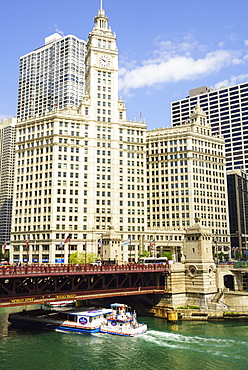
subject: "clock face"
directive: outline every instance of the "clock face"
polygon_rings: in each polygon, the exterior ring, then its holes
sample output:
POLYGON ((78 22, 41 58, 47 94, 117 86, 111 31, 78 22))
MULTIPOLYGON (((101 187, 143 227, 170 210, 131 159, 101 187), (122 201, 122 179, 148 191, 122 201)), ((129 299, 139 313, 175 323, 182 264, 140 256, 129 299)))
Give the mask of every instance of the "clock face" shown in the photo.
POLYGON ((100 55, 99 58, 99 64, 103 67, 109 67, 110 65, 110 58, 108 56, 104 55, 100 55))

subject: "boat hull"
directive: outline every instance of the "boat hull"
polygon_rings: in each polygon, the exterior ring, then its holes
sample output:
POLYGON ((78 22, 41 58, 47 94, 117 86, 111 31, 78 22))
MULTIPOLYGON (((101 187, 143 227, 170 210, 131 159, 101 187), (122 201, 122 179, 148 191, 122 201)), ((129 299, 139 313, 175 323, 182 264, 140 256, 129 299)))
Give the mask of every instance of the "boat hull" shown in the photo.
POLYGON ((90 334, 99 333, 100 329, 100 327, 93 328, 89 329, 83 328, 85 329, 72 327, 64 326, 59 326, 59 328, 57 328, 57 331, 68 332, 80 333, 85 334, 90 334))
POLYGON ((113 330, 102 328, 100 330, 101 333, 115 335, 122 336, 133 337, 138 335, 143 334, 147 332, 147 327, 144 327, 144 328, 138 331, 118 331, 118 332, 113 330))

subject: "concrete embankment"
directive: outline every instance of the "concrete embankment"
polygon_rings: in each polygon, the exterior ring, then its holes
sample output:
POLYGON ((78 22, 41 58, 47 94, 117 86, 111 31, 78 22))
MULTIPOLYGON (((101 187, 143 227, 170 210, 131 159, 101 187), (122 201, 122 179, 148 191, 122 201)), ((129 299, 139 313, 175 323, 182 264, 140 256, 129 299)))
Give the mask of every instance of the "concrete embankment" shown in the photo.
POLYGON ((181 309, 168 309, 168 307, 163 307, 153 307, 150 311, 153 315, 155 317, 167 319, 169 321, 180 321, 178 320, 187 321, 200 321, 221 320, 248 320, 248 312, 236 312, 214 311, 201 311, 198 309, 183 308, 181 309))

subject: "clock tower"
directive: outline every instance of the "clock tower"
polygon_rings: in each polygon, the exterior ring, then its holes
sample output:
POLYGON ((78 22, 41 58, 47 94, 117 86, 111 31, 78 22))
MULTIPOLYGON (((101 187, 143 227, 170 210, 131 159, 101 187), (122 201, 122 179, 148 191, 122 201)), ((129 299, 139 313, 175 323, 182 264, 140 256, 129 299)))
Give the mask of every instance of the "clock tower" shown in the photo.
POLYGON ((83 109, 84 103, 90 102, 90 108, 88 109, 89 119, 99 122, 118 122, 118 50, 116 44, 116 34, 112 32, 112 31, 108 24, 108 18, 102 8, 102 0, 98 12, 98 14, 94 20, 94 27, 88 38, 87 47, 87 51, 85 61, 86 68, 85 83, 85 101, 82 102, 81 109, 82 114, 84 114, 83 109))

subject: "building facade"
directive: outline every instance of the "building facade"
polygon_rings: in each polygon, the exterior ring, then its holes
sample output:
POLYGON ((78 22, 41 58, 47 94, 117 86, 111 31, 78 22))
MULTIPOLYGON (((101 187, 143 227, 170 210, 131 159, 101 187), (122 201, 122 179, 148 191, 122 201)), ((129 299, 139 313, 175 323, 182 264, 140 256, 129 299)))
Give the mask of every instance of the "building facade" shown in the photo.
POLYGON ((189 96, 184 99, 172 102, 171 107, 172 123, 173 127, 183 124, 189 120, 190 113, 197 103, 206 113, 214 135, 221 133, 225 139, 226 169, 231 170, 242 169, 247 171, 248 167, 248 86, 248 82, 230 87, 223 87, 218 90, 204 86, 189 91, 189 96))
MULTIPOLYGON (((227 257, 230 253, 225 169, 224 140, 221 135, 213 135, 205 112, 196 104, 187 124, 172 128, 147 131, 145 121, 127 121, 125 103, 118 96, 118 52, 115 35, 108 24, 108 19, 102 6, 94 20, 94 26, 85 45, 82 71, 86 72, 82 78, 84 88, 76 100, 63 100, 67 93, 73 90, 71 81, 67 87, 66 63, 62 69, 61 86, 57 78, 53 81, 49 103, 43 86, 48 86, 50 82, 49 73, 37 71, 37 100, 37 111, 31 109, 29 91, 21 97, 26 108, 18 113, 16 132, 15 174, 10 257, 10 262, 67 263, 72 252, 93 252, 105 261, 111 260, 120 263, 138 260, 138 256, 148 249, 152 256, 162 256, 164 252, 172 252, 173 260, 180 261, 185 259, 184 233, 186 229, 193 224, 196 217, 200 218, 203 226, 211 228, 215 238, 215 254, 221 250, 227 257)), ((65 57, 58 53, 46 61, 45 54, 59 45, 65 51, 66 41, 76 42, 75 36, 61 37, 55 34, 37 52, 44 52, 44 63, 58 66, 65 62, 65 57)), ((27 87, 25 78, 23 82, 24 92, 27 87)), ((26 56, 31 58, 35 52, 26 56)))
POLYGON ((68 106, 76 108, 81 101, 84 94, 85 64, 86 42, 72 35, 62 36, 56 33, 44 39, 45 45, 25 55, 20 58, 17 118, 21 120, 41 115, 46 111, 50 111, 56 108, 62 109, 68 106))
MULTIPOLYGON (((147 195, 148 199, 147 228, 170 230, 171 237, 180 230, 184 230, 194 223, 195 218, 201 219, 201 225, 211 228, 216 248, 215 253, 222 252, 229 258, 230 251, 227 192, 226 183, 224 140, 223 136, 211 134, 211 125, 207 122, 206 113, 197 105, 190 115, 188 123, 177 127, 148 131, 147 136, 147 195)), ((175 253, 180 253, 180 245, 175 253)))
POLYGON ((16 159, 15 166, 15 194, 12 224, 12 243, 11 262, 67 262, 71 253, 75 251, 81 252, 87 248, 87 252, 93 252, 105 259, 113 258, 118 262, 124 262, 138 258, 138 252, 146 227, 146 201, 145 182, 146 160, 145 156, 146 122, 127 122, 124 102, 118 98, 118 50, 116 44, 116 35, 111 31, 104 10, 100 9, 95 19, 94 27, 88 38, 85 60, 86 69, 85 82, 85 93, 78 109, 57 107, 35 117, 23 120, 19 119, 17 125, 16 159), (121 245, 123 241, 130 238, 130 243, 121 245), (69 243, 62 242, 70 235, 69 243), (102 240, 100 249, 98 239, 102 240), (109 235, 114 235, 111 242, 109 235), (110 253, 109 248, 114 248, 110 253))
POLYGON ((13 117, 9 119, 3 119, 0 123, 0 243, 4 244, 4 243, 8 244, 10 240, 11 224, 12 210, 13 194, 14 172, 15 144, 15 134, 16 118, 13 117))

